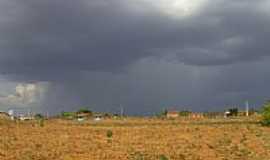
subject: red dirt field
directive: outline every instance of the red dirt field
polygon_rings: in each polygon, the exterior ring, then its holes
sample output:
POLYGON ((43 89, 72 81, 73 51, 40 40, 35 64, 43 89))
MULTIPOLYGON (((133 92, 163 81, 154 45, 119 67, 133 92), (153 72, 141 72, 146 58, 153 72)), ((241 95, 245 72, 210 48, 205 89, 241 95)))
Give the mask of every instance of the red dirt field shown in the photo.
POLYGON ((38 121, 20 122, 15 122, 0 120, 0 159, 3 160, 168 160, 266 160, 270 160, 270 128, 260 126, 256 121, 218 119, 212 120, 168 120, 137 118, 129 118, 124 120, 106 120, 98 122, 80 122, 64 120, 45 120, 43 127, 38 121))

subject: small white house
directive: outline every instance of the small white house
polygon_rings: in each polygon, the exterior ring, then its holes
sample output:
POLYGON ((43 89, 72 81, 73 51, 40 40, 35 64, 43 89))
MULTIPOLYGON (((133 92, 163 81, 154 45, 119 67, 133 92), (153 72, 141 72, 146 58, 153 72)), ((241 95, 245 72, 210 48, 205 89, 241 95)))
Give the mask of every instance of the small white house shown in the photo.
POLYGON ((226 111, 225 113, 224 111, 224 118, 226 118, 231 114, 230 111, 226 111))
POLYGON ((76 119, 80 122, 81 122, 85 120, 85 118, 80 118, 80 117, 76 119))
POLYGON ((14 110, 9 110, 8 113, 9 117, 10 115, 11 120, 14 120, 15 118, 14 114, 14 110))
POLYGON ((93 120, 98 121, 102 120, 101 117, 97 117, 93 120))
POLYGON ((19 115, 19 120, 23 121, 34 120, 34 117, 30 116, 19 115))
POLYGON ((102 119, 102 115, 100 114, 96 114, 94 117, 94 121, 101 121, 102 119))

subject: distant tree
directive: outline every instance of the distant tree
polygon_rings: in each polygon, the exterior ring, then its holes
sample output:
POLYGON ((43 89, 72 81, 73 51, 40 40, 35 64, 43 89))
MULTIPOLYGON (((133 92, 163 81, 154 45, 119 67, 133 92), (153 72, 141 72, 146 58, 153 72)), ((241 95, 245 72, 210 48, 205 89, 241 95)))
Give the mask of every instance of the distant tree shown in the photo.
POLYGON ((42 114, 38 113, 39 114, 35 114, 34 118, 35 116, 35 119, 43 119, 44 117, 42 114))
POLYGON ((109 118, 113 117, 114 116, 110 113, 104 113, 104 117, 109 118))
POLYGON ((228 111, 231 113, 227 116, 237 116, 238 114, 238 108, 230 108, 228 111))
POLYGON ((168 112, 168 110, 166 109, 164 109, 161 114, 164 116, 166 116, 168 112))
POLYGON ((38 119, 37 123, 40 127, 44 127, 44 120, 45 120, 43 115, 39 113, 37 114, 35 114, 34 117, 37 121, 38 119))
POLYGON ((115 113, 112 115, 115 117, 119 117, 119 114, 115 113))
POLYGON ((76 112, 81 113, 92 113, 92 111, 86 108, 81 108, 76 112))
POLYGON ((62 118, 65 118, 70 119, 75 117, 77 115, 73 112, 62 112, 61 115, 62 118))
POLYGON ((168 112, 168 110, 166 109, 162 110, 161 112, 157 113, 156 114, 157 117, 162 118, 166 116, 168 112))
POLYGON ((192 113, 190 111, 184 110, 185 111, 180 111, 179 114, 179 116, 186 117, 190 115, 192 113))
POLYGON ((270 100, 266 101, 263 105, 262 112, 262 121, 261 122, 263 125, 270 126, 270 100))

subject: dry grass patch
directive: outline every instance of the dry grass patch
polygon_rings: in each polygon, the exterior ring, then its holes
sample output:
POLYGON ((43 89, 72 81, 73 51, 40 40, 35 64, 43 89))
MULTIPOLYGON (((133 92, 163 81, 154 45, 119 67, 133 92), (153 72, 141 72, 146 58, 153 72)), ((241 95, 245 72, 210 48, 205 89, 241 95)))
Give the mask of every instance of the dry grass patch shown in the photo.
POLYGON ((178 120, 140 119, 134 118, 123 120, 108 120, 100 122, 87 122, 79 123, 74 121, 52 120, 45 121, 43 127, 36 122, 0 122, 0 160, 7 160, 90 160, 168 160, 259 160, 270 160, 270 137, 269 139, 270 128, 262 127, 259 124, 243 120, 231 121, 221 119, 215 120, 188 121, 178 120))

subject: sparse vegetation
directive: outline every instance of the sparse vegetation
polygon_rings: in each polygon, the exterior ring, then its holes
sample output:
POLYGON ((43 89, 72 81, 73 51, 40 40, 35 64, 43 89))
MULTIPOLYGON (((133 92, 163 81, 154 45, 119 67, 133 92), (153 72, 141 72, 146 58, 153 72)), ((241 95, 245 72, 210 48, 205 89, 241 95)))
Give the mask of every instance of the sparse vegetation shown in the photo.
POLYGON ((38 119, 38 123, 40 127, 44 127, 44 119, 42 118, 40 119, 38 119))
POLYGON ((111 130, 107 130, 106 134, 107 138, 107 141, 108 143, 112 143, 113 132, 111 130))
POLYGON ((262 116, 263 118, 261 122, 262 122, 262 124, 266 126, 270 126, 270 101, 268 101, 264 103, 262 112, 262 116))
POLYGON ((92 111, 86 108, 82 108, 78 110, 77 113, 87 113, 92 114, 92 111))
POLYGON ((112 138, 113 134, 114 133, 110 130, 107 131, 107 136, 108 138, 112 138))
POLYGON ((164 155, 160 155, 159 158, 159 160, 170 160, 164 155))
POLYGON ((72 112, 62 112, 61 115, 61 117, 67 119, 71 119, 75 117, 76 115, 76 113, 72 112))
POLYGON ((129 159, 132 160, 145 160, 145 159, 144 155, 140 152, 135 152, 134 155, 133 153, 129 159))
POLYGON ((252 122, 242 119, 206 119, 198 121, 177 119, 175 120, 164 120, 156 118, 151 119, 143 118, 127 118, 124 120, 117 120, 110 119, 99 122, 89 121, 81 123, 60 119, 46 120, 46 124, 42 127, 33 127, 37 121, 18 122, 6 121, 0 121, 0 130, 1 134, 0 139, 0 159, 3 160, 69 160, 73 159, 78 160, 144 160, 217 160, 234 160, 238 159, 251 160, 268 160, 270 156, 269 148, 270 144, 269 134, 270 128, 260 126, 255 118, 252 122), (113 140, 113 143, 108 143, 108 140, 113 140))
POLYGON ((179 114, 179 116, 186 117, 190 115, 192 113, 189 111, 183 110, 185 111, 180 111, 179 114))
POLYGON ((238 108, 231 108, 227 110, 231 113, 227 116, 237 116, 238 114, 238 108))
POLYGON ((43 115, 39 113, 40 114, 36 114, 35 117, 34 115, 35 119, 44 119, 44 116, 43 115))

